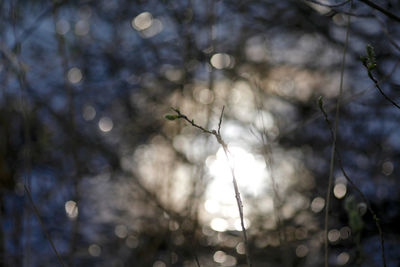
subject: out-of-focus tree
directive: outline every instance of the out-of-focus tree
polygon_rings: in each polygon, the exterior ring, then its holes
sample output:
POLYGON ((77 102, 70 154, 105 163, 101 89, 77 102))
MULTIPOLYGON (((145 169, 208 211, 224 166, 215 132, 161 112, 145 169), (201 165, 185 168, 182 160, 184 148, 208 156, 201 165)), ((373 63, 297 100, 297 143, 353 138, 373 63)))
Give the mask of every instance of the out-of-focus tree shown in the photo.
POLYGON ((399 215, 399 170, 400 142, 398 135, 400 112, 388 99, 398 104, 399 51, 398 40, 400 6, 397 1, 268 1, 219 0, 159 1, 3 1, 0 5, 0 165, 0 262, 6 266, 55 266, 60 263, 49 242, 53 243, 66 266, 246 266, 246 257, 229 165, 234 169, 243 201, 250 255, 254 266, 320 266, 324 264, 324 216, 332 143, 331 134, 316 101, 322 95, 329 120, 335 122, 335 105, 339 94, 343 48, 347 46, 336 145, 342 161, 335 164, 328 226, 329 266, 382 266, 381 242, 374 218, 357 190, 361 191, 379 218, 384 233, 386 266, 397 266, 399 233, 396 225, 399 215), (221 125, 221 134, 230 149, 231 160, 227 162, 223 150, 216 140, 183 120, 167 121, 163 116, 177 108, 197 124, 208 129, 218 129, 223 105, 225 110, 221 125), (379 91, 360 60, 368 43, 375 48, 377 66, 371 71, 379 86, 379 91), (352 187, 341 172, 342 166, 357 187, 352 187))

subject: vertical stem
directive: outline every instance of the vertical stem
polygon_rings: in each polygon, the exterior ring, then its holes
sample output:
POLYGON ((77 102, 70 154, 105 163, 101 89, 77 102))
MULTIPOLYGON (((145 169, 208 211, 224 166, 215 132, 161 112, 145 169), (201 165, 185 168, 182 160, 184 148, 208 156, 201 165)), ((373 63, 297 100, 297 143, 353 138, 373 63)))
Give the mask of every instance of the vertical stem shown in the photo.
MULTIPOLYGON (((10 12, 12 22, 14 39, 16 40, 15 45, 15 56, 17 64, 17 69, 16 74, 20 89, 19 110, 21 114, 23 122, 24 145, 22 150, 23 152, 23 174, 24 178, 23 185, 29 189, 31 188, 31 180, 30 178, 32 166, 31 165, 31 136, 29 119, 28 112, 26 109, 27 105, 27 102, 25 98, 26 88, 26 79, 24 69, 22 65, 20 58, 19 60, 21 49, 21 43, 17 41, 17 14, 18 8, 17 3, 11 3, 11 14, 10 12)), ((24 227, 23 225, 24 233, 24 244, 23 265, 30 266, 31 242, 31 233, 30 210, 28 207, 24 197, 24 227)))
POLYGON ((64 267, 65 266, 60 255, 57 250, 48 232, 45 227, 45 226, 40 216, 40 213, 34 203, 29 190, 25 184, 24 188, 29 201, 31 204, 34 212, 46 237, 50 244, 53 250, 56 255, 59 262, 62 267, 64 267))
MULTIPOLYGON (((335 121, 335 125, 333 131, 333 142, 331 152, 330 170, 329 171, 328 186, 326 196, 325 218, 324 227, 324 245, 325 255, 324 259, 325 263, 325 267, 329 267, 328 237, 329 210, 330 203, 333 174, 336 147, 337 139, 337 133, 339 118, 340 105, 342 96, 343 88, 343 81, 345 62, 349 34, 350 22, 350 15, 348 15, 347 21, 345 41, 344 45, 341 65, 340 82, 339 92, 338 99, 336 104, 335 121)), ((352 7, 352 0, 350 6, 350 11, 352 7)))
MULTIPOLYGON (((67 92, 68 114, 67 113, 68 123, 68 129, 70 137, 71 142, 68 147, 68 151, 72 158, 75 167, 75 171, 72 175, 73 191, 73 198, 76 203, 74 209, 78 209, 80 200, 79 179, 81 173, 79 160, 78 155, 79 152, 73 140, 76 140, 75 133, 75 124, 74 95, 74 91, 67 78, 68 72, 69 63, 68 58, 66 52, 66 47, 64 37, 56 32, 55 37, 57 41, 57 47, 61 62, 61 66, 63 73, 63 84, 67 92)), ((68 257, 69 261, 72 263, 73 256, 77 248, 77 242, 78 238, 80 217, 78 212, 77 217, 73 219, 70 235, 70 239, 68 257)), ((53 14, 54 27, 56 27, 58 16, 58 5, 54 4, 52 12, 53 14)))
POLYGON ((273 195, 272 199, 273 203, 273 211, 275 219, 277 226, 277 230, 281 247, 282 255, 282 259, 285 266, 292 266, 291 259, 287 250, 288 249, 287 238, 285 229, 285 225, 281 218, 281 210, 282 200, 279 194, 279 189, 273 171, 273 161, 272 146, 268 142, 268 137, 264 121, 264 118, 261 112, 263 107, 261 101, 262 97, 260 87, 256 81, 253 82, 255 86, 257 94, 254 100, 257 106, 257 111, 262 123, 262 131, 260 135, 263 147, 262 148, 264 161, 268 172, 270 175, 272 185, 273 195))
MULTIPOLYGON (((241 225, 243 236, 245 246, 247 265, 250 267, 252 267, 252 263, 251 263, 249 247, 247 235, 244 223, 244 219, 243 204, 235 175, 234 168, 231 164, 230 168, 232 176, 232 180, 235 193, 235 197, 237 202, 241 224, 241 225)), ((221 144, 223 148, 228 162, 232 162, 229 158, 229 151, 225 143, 221 142, 221 144)), ((221 139, 220 135, 218 135, 217 139, 221 139)))
POLYGON ((220 132, 223 117, 224 107, 222 110, 218 126, 218 131, 214 130, 210 130, 206 129, 201 126, 196 124, 194 120, 190 120, 187 116, 181 113, 178 109, 172 108, 177 114, 179 119, 184 119, 194 127, 199 129, 205 133, 209 134, 214 135, 218 142, 222 147, 227 158, 230 167, 235 194, 236 199, 240 217, 246 253, 246 258, 248 266, 250 267, 252 266, 249 251, 249 247, 246 230, 244 224, 243 206, 239 190, 235 176, 234 169, 232 162, 229 158, 230 153, 226 144, 222 138, 220 132))

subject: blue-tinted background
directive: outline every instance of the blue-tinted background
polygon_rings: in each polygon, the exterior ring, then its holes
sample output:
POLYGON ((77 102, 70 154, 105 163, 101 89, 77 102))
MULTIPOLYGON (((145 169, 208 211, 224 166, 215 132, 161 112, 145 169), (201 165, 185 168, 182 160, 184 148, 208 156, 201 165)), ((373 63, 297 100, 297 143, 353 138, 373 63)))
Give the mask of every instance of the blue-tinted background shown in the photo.
MULTIPOLYGON (((49 243, 50 238, 66 266, 246 266, 245 248, 230 168, 234 170, 242 197, 251 259, 254 266, 322 266, 324 262, 324 218, 332 142, 330 131, 317 104, 317 99, 322 95, 325 108, 333 125, 339 85, 348 14, 351 18, 345 66, 337 145, 343 167, 379 217, 384 234, 386 266, 399 266, 399 169, 400 147, 399 133, 400 111, 376 89, 360 59, 369 43, 375 48, 377 68, 372 71, 385 94, 399 104, 399 22, 357 0, 350 10, 350 1, 320 1, 327 6, 307 1, 188 0, 184 1, 19 1, 0 2, 0 261, 2 266, 59 266, 60 262, 49 243), (163 115, 174 113, 171 107, 177 108, 197 124, 209 129, 216 129, 224 106, 221 134, 230 151, 229 162, 216 139, 181 120, 167 121, 163 115), (28 196, 28 190, 37 209, 36 214, 28 196), (46 237, 38 215, 50 237, 46 237)), ((382 266, 381 242, 372 214, 368 211, 366 202, 348 182, 335 161, 328 228, 330 266, 382 266)), ((398 1, 379 1, 380 6, 396 15, 400 13, 398 1)))

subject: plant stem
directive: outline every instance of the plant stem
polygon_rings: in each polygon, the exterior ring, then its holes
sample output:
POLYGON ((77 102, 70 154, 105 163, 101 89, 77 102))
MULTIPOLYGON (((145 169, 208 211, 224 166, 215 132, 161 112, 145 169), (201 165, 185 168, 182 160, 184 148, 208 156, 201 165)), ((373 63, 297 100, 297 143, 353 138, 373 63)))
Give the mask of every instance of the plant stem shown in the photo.
MULTIPOLYGON (((326 196, 325 218, 324 227, 324 242, 325 258, 324 256, 325 267, 329 267, 329 262, 328 239, 328 233, 329 211, 330 201, 334 167, 335 155, 337 139, 337 130, 338 126, 339 118, 340 105, 342 96, 343 88, 343 81, 345 62, 347 48, 349 35, 350 21, 350 16, 349 14, 347 21, 345 42, 344 44, 342 60, 341 64, 340 83, 338 99, 336 104, 335 121, 335 126, 333 130, 333 136, 332 145, 330 166, 328 182, 328 186, 326 196)), ((350 10, 351 12, 352 5, 351 1, 350 10)))
POLYGON ((31 204, 34 212, 46 237, 46 238, 49 242, 53 250, 56 255, 59 262, 61 266, 65 266, 62 259, 55 246, 48 232, 45 227, 43 222, 40 216, 40 214, 37 208, 34 203, 29 190, 25 184, 24 187, 26 194, 28 197, 29 201, 31 204))
MULTIPOLYGON (((250 267, 252 267, 252 265, 250 257, 248 240, 246 231, 244 223, 243 205, 234 171, 234 167, 230 165, 230 168, 232 176, 232 180, 235 193, 235 197, 237 202, 241 224, 241 225, 245 247, 247 264, 250 267)), ((195 123, 193 119, 191 121, 186 115, 182 114, 178 109, 171 108, 178 114, 178 118, 182 118, 188 122, 194 127, 199 129, 205 133, 209 134, 214 135, 218 142, 222 147, 227 158, 228 162, 231 162, 229 158, 230 153, 228 147, 222 138, 220 132, 223 116, 224 110, 223 106, 220 117, 218 126, 218 130, 209 130, 195 123)))
MULTIPOLYGON (((386 267, 386 264, 384 248, 384 239, 383 232, 382 228, 380 224, 380 219, 372 208, 372 207, 366 196, 364 195, 357 185, 354 184, 354 183, 347 173, 344 168, 338 148, 336 146, 335 150, 335 154, 336 154, 339 165, 340 168, 344 176, 348 182, 349 182, 353 189, 355 189, 365 203, 366 203, 368 211, 370 212, 374 220, 379 234, 380 240, 381 255, 382 265, 384 267, 386 267)), ((334 135, 334 132, 332 128, 331 123, 321 101, 320 106, 319 104, 320 109, 322 112, 331 134, 333 140, 334 135)))
POLYGON ((368 69, 368 75, 370 79, 374 82, 375 86, 384 97, 387 100, 391 103, 396 107, 399 109, 400 109, 400 106, 396 103, 389 97, 385 94, 379 85, 379 83, 372 74, 371 70, 368 69))

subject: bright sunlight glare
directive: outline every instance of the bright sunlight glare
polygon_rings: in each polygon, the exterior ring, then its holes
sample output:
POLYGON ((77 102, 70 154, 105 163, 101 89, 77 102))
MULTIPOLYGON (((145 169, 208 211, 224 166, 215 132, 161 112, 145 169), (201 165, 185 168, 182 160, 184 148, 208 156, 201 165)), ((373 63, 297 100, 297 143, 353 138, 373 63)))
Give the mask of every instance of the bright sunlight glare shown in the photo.
POLYGON ((213 177, 215 186, 218 186, 217 190, 220 192, 227 185, 232 189, 232 174, 230 166, 233 166, 236 179, 241 190, 248 194, 255 196, 259 195, 265 188, 265 183, 267 176, 264 160, 260 159, 256 159, 251 153, 240 147, 230 147, 228 155, 231 162, 228 162, 225 154, 222 148, 219 149, 215 156, 211 156, 210 160, 207 161, 210 173, 213 177))
POLYGON ((210 214, 217 214, 227 219, 233 225, 225 225, 219 228, 220 224, 215 228, 216 221, 213 221, 212 229, 217 228, 220 231, 227 228, 236 228, 235 221, 239 216, 234 192, 232 182, 232 174, 230 166, 233 167, 236 179, 243 199, 245 195, 257 196, 265 192, 268 179, 268 174, 263 160, 257 158, 252 154, 240 147, 229 147, 229 157, 230 163, 228 163, 226 156, 222 148, 217 151, 216 155, 208 156, 206 163, 210 173, 213 178, 207 189, 205 207, 206 211, 210 214))

